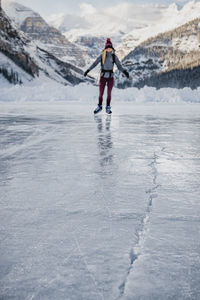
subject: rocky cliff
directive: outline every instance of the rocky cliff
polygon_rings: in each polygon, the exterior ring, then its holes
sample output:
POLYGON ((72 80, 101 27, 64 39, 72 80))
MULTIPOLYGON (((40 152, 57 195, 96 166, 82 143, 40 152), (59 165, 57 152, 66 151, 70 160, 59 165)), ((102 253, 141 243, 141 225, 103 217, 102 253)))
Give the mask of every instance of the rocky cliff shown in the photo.
POLYGON ((21 83, 22 79, 16 70, 18 66, 22 71, 22 77, 26 75, 28 79, 29 78, 34 77, 39 75, 39 68, 30 55, 26 50, 25 47, 29 42, 27 38, 22 34, 18 32, 16 28, 14 28, 2 9, 0 9, 0 50, 1 56, 0 69, 0 73, 4 75, 10 82, 15 83, 21 83), (16 65, 16 68, 13 68, 13 64, 16 65))
POLYGON ((0 9, 0 79, 3 75, 10 83, 21 84, 26 82, 33 81, 35 77, 40 77, 42 81, 47 77, 60 83, 65 85, 68 84, 74 85, 84 81, 92 81, 92 79, 86 78, 83 77, 83 71, 69 63, 63 62, 47 51, 39 47, 22 32, 18 30, 2 9, 0 9))
POLYGON ((49 25, 47 23, 40 15, 29 8, 15 2, 8 1, 4 3, 4 8, 9 17, 14 21, 17 27, 25 33, 28 37, 36 42, 38 46, 46 50, 50 53, 57 57, 57 58, 80 67, 85 67, 85 55, 84 51, 74 44, 68 41, 66 37, 60 33, 60 31, 49 25))

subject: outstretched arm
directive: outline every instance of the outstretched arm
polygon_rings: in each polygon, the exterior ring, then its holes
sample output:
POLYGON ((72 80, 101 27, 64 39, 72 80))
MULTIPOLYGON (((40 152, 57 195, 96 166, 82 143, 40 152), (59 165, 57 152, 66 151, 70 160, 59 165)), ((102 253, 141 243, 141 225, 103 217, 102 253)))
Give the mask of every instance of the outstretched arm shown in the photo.
POLYGON ((115 62, 117 66, 117 67, 122 73, 124 70, 117 56, 115 54, 115 62))
POLYGON ((117 56, 115 54, 115 62, 116 64, 118 69, 125 74, 128 79, 129 77, 129 72, 128 74, 127 70, 124 69, 121 64, 117 56))
POLYGON ((88 72, 89 72, 98 65, 101 61, 101 56, 102 55, 98 56, 96 60, 94 62, 87 70, 86 72, 85 70, 84 76, 87 76, 88 72))
POLYGON ((88 69, 90 71, 98 65, 101 61, 101 56, 102 55, 98 56, 96 60, 94 62, 88 69))

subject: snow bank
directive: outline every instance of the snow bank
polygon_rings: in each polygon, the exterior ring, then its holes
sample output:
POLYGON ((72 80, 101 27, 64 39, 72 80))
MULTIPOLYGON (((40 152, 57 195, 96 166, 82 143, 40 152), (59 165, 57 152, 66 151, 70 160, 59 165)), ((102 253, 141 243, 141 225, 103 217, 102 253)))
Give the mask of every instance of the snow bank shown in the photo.
POLYGON ((115 93, 117 93, 117 98, 126 100, 127 101, 134 101, 138 103, 151 102, 176 103, 187 102, 196 103, 200 102, 200 86, 197 90, 193 90, 190 88, 179 89, 171 88, 163 88, 159 90, 156 90, 156 88, 148 87, 147 86, 142 89, 133 88, 129 88, 125 90, 115 90, 115 93))
MULTIPOLYGON (((0 101, 85 101, 93 101, 97 102, 98 96, 98 86, 93 86, 89 84, 85 83, 80 84, 74 87, 70 86, 63 86, 58 83, 52 83, 52 81, 45 81, 42 85, 40 80, 32 82, 27 85, 23 86, 18 85, 14 86, 10 85, 10 87, 6 84, 2 84, 1 89, 0 97, 0 101)), ((180 103, 185 102, 196 103, 200 103, 200 88, 193 90, 189 88, 185 88, 180 90, 176 89, 169 88, 165 88, 158 90, 154 88, 149 87, 145 87, 142 89, 132 88, 128 88, 124 90, 113 88, 113 101, 121 102, 125 101, 129 101, 137 103, 149 103, 153 102, 172 103, 180 103)))

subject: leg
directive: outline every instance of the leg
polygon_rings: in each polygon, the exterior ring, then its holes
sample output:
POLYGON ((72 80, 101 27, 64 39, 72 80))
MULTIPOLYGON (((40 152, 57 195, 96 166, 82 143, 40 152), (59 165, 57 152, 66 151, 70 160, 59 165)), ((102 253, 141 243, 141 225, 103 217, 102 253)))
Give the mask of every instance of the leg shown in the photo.
POLYGON ((110 106, 111 99, 111 95, 112 89, 114 85, 114 78, 112 77, 113 78, 108 78, 107 84, 108 88, 107 95, 107 106, 110 106))
POLYGON ((106 78, 101 77, 99 83, 99 105, 102 105, 103 100, 103 96, 106 83, 106 78))

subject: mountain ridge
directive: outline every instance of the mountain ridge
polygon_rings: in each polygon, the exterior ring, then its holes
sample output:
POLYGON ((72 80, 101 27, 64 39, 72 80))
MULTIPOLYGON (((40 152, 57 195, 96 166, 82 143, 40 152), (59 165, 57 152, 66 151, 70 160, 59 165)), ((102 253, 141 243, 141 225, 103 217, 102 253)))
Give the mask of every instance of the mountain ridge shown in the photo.
POLYGON ((187 83, 185 79, 183 85, 179 82, 181 77, 178 75, 179 79, 174 79, 174 86, 182 87, 187 86, 198 86, 198 82, 194 85, 192 82, 192 72, 188 69, 194 69, 194 76, 196 79, 196 72, 200 64, 200 53, 199 49, 200 41, 200 18, 198 18, 167 32, 159 34, 156 36, 148 39, 133 50, 124 58, 122 62, 129 71, 133 79, 132 82, 123 79, 119 73, 116 73, 117 79, 117 86, 123 88, 127 86, 131 86, 142 87, 146 85, 154 86, 159 88, 159 75, 160 77, 160 84, 167 87, 168 86, 173 87, 172 82, 170 78, 170 85, 167 81, 161 84, 163 78, 167 79, 167 74, 171 77, 172 74, 176 74, 176 78, 179 70, 183 75, 184 79, 187 73, 186 69, 191 74, 187 83), (193 44, 190 43, 192 39, 193 44))
MULTIPOLYGON (((0 1, 0 52, 10 60, 21 69, 28 74, 27 78, 33 78, 39 75, 39 69, 37 65, 29 54, 25 49, 25 45, 29 43, 29 41, 24 34, 18 32, 16 28, 12 25, 10 21, 7 17, 2 9, 0 1)), ((20 83, 23 81, 18 77, 18 72, 13 70, 11 67, 7 68, 8 62, 6 63, 5 59, 1 58, 2 64, 0 67, 1 73, 7 79, 12 83, 20 83)))
MULTIPOLYGON (((174 3, 169 5, 153 4, 147 4, 143 5, 139 4, 126 3, 122 2, 117 5, 110 4, 101 10, 97 9, 95 5, 81 5, 80 15, 74 14, 75 15, 65 13, 52 15, 48 17, 49 23, 59 29, 70 41, 87 48, 87 43, 84 43, 84 40, 94 39, 94 37, 99 39, 103 38, 105 40, 109 36, 113 42, 117 54, 120 59, 122 59, 137 46, 147 39, 160 33, 174 29, 200 16, 200 1, 193 1, 195 0, 179 5, 174 3)), ((101 50, 99 49, 99 54, 101 50)))
POLYGON ((10 83, 17 84, 27 83, 33 81, 37 77, 42 77, 44 81, 48 78, 64 85, 74 85, 84 81, 91 82, 93 79, 85 78, 83 76, 83 71, 77 67, 69 63, 63 62, 47 51, 39 47, 32 41, 23 32, 18 30, 11 20, 7 16, 3 10, 0 3, 0 76, 6 78, 10 83))
POLYGON ((4 8, 7 14, 10 18, 16 24, 17 28, 27 34, 28 37, 36 42, 38 46, 46 50, 58 58, 64 61, 75 65, 78 67, 84 67, 86 62, 85 63, 85 58, 86 54, 76 45, 67 40, 67 39, 60 31, 55 28, 51 26, 36 12, 29 8, 14 1, 9 1, 4 3, 4 8))
POLYGON ((124 36, 122 40, 122 44, 117 47, 117 52, 119 53, 119 57, 123 59, 126 56, 136 47, 149 38, 155 37, 157 35, 161 33, 167 32, 176 28, 182 25, 199 17, 200 15, 200 1, 193 0, 183 4, 181 7, 174 3, 169 5, 165 12, 163 14, 160 22, 151 24, 146 28, 142 28, 138 30, 134 30, 128 33, 124 36))

